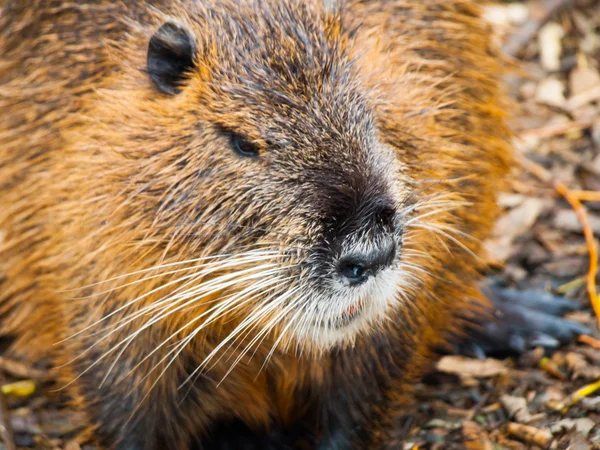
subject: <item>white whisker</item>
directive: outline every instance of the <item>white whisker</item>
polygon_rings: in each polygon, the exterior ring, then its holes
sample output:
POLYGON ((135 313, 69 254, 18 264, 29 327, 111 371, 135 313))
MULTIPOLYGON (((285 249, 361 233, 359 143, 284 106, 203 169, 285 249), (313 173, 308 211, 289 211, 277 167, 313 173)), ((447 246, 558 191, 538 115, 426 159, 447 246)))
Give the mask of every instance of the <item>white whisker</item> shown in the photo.
MULTIPOLYGON (((220 317, 219 311, 213 311, 214 308, 188 322, 182 327, 173 333, 156 348, 134 367, 130 371, 126 376, 135 370, 168 342, 184 330, 209 313, 213 314, 191 333, 174 345, 174 348, 167 353, 164 357, 153 366, 140 382, 142 382, 163 362, 171 355, 175 352, 175 355, 169 362, 159 376, 160 377, 176 359, 185 346, 197 335, 199 331, 215 321, 220 317)), ((278 288, 284 285, 288 278, 276 278, 254 285, 236 294, 229 300, 226 306, 232 304, 237 300, 241 300, 246 299, 256 292, 264 293, 278 288), (280 282, 270 287, 267 287, 276 282, 280 282)), ((244 302, 236 304, 236 308, 240 307, 245 303, 252 300, 250 299, 244 302)), ((228 308, 224 307, 221 311, 228 308)))
POLYGON ((110 278, 99 282, 93 283, 80 287, 58 292, 71 292, 85 289, 121 279, 135 275, 174 266, 194 263, 202 261, 211 260, 232 256, 240 257, 254 255, 278 255, 279 251, 266 251, 262 252, 254 251, 245 252, 236 254, 228 254, 214 255, 176 262, 155 266, 110 278))
MULTIPOLYGON (((142 332, 161 320, 192 303, 196 302, 200 299, 212 294, 232 285, 255 278, 258 278, 278 273, 279 269, 266 272, 262 272, 245 277, 242 280, 236 279, 225 284, 220 284, 215 288, 203 293, 199 296, 193 298, 182 305, 167 310, 167 312, 160 314, 156 317, 154 317, 133 333, 116 344, 115 347, 124 346, 119 353, 113 362, 104 378, 103 382, 108 376, 129 344, 142 332)), ((101 339, 100 342, 118 330, 113 330, 101 339)), ((199 319, 205 316, 208 312, 199 315, 196 319, 199 319)), ((229 303, 225 302, 219 305, 229 305, 229 303)), ((124 323, 121 327, 125 325, 124 323)))
POLYGON ((476 259, 480 261, 480 257, 476 254, 464 244, 447 232, 431 224, 416 223, 411 226, 418 228, 420 228, 437 233, 445 237, 461 247, 464 250, 476 259))
POLYGON ((296 287, 287 292, 274 302, 254 312, 240 323, 224 340, 219 343, 204 360, 183 382, 180 387, 184 385, 200 370, 219 352, 221 348, 225 345, 234 337, 238 334, 250 323, 266 314, 280 305, 292 295, 300 289, 296 287))
MULTIPOLYGON (((237 259, 227 260, 218 265, 209 267, 208 269, 173 280, 154 289, 128 302, 114 311, 104 316, 97 321, 87 326, 81 330, 62 340, 56 343, 59 344, 76 336, 77 336, 105 321, 111 317, 143 299, 148 297, 161 290, 172 285, 187 279, 196 278, 210 274, 230 267, 234 267, 242 263, 245 264, 258 261, 254 258, 249 260, 242 258, 241 261, 237 259)), ((270 257, 260 258, 260 260, 273 259, 270 257)), ((201 268, 204 266, 198 266, 201 268)))

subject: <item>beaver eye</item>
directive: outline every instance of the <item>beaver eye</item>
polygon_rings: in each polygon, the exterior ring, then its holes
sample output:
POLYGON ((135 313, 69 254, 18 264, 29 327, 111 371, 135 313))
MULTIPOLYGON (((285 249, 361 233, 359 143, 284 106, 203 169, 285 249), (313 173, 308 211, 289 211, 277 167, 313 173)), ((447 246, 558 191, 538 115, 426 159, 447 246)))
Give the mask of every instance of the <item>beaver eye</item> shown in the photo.
POLYGON ((257 147, 253 144, 243 137, 236 133, 230 133, 230 138, 232 147, 235 152, 240 155, 246 157, 255 157, 259 155, 259 151, 257 147))

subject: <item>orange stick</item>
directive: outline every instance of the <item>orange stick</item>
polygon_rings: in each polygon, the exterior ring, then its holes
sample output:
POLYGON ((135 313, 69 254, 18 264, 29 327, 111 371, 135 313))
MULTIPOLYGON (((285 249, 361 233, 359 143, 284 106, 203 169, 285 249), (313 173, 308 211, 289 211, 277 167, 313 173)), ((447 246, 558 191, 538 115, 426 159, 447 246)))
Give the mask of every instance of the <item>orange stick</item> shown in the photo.
POLYGON ((598 252, 592 229, 590 225, 586 208, 582 205, 580 201, 567 187, 564 183, 555 181, 551 173, 541 166, 525 157, 519 158, 522 166, 544 182, 551 182, 554 186, 557 192, 566 199, 576 213, 582 226, 585 239, 589 254, 589 267, 587 275, 587 289, 591 304, 597 318, 599 327, 600 327, 600 299, 597 293, 595 279, 598 267, 598 252))
POLYGON ((587 335, 583 335, 579 336, 578 341, 591 347, 600 350, 600 340, 599 340, 587 335))
POLYGON ((581 201, 600 201, 600 191, 578 190, 571 190, 571 194, 575 197, 577 198, 581 201))
POLYGON ((596 284, 595 280, 598 267, 598 251, 592 229, 590 225, 586 208, 581 203, 578 198, 572 195, 564 183, 556 181, 555 186, 556 190, 568 201, 576 213, 583 228, 584 235, 588 249, 589 255, 589 267, 587 277, 587 289, 589 297, 600 327, 600 300, 597 293, 596 284))

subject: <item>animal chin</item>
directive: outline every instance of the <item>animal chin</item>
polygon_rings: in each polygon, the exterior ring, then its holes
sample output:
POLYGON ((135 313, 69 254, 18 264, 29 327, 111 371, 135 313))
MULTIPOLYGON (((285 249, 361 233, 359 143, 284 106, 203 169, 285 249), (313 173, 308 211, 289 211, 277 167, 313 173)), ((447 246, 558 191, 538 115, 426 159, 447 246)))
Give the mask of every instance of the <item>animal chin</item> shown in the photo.
POLYGON ((379 326, 388 316, 390 310, 401 303, 399 294, 404 286, 404 273, 397 267, 382 271, 362 286, 348 287, 338 285, 333 285, 330 290, 324 290, 306 297, 309 302, 304 307, 295 317, 300 317, 299 325, 295 323, 291 323, 288 328, 294 336, 293 341, 304 347, 320 352, 340 347, 353 346, 359 339, 368 339, 369 335, 377 330, 379 326))
POLYGON ((334 329, 341 329, 347 326, 360 316, 364 309, 364 305, 365 305, 363 300, 358 300, 357 302, 351 305, 341 312, 341 313, 337 318, 331 319, 323 323, 322 327, 323 326, 334 329))

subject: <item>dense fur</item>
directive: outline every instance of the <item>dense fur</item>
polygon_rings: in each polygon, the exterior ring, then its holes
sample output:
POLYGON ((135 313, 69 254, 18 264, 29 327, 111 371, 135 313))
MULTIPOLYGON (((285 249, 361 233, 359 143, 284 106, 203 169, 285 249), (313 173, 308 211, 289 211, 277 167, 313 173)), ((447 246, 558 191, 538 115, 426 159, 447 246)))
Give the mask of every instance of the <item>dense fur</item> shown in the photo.
POLYGON ((461 323, 454 316, 481 296, 476 289, 482 244, 497 212, 495 201, 510 159, 504 97, 498 87, 501 71, 478 6, 463 0, 350 0, 346 2, 249 0, 186 2, 8 0, 0 18, 0 306, 2 334, 15 338, 12 353, 34 361, 47 357, 106 447, 147 449, 238 446, 309 448, 394 448, 400 437, 397 422, 414 380, 432 357, 430 349, 461 323), (368 240, 382 201, 391 211, 400 255, 390 272, 359 295, 367 318, 339 334, 310 332, 300 318, 329 314, 328 297, 343 305, 346 296, 326 284, 334 259, 348 241, 368 240), (157 29, 168 20, 180 24, 195 37, 195 62, 175 96, 159 92, 145 71, 148 42, 157 29), (243 158, 231 152, 230 133, 240 133, 260 151, 257 159, 243 158), (220 303, 246 292, 239 306, 197 330, 220 303), (214 280, 220 283, 215 289, 191 290, 214 280), (261 307, 250 328, 239 327, 261 307), (234 331, 239 339, 219 346, 234 331), (183 342, 179 355, 167 354, 183 342))

